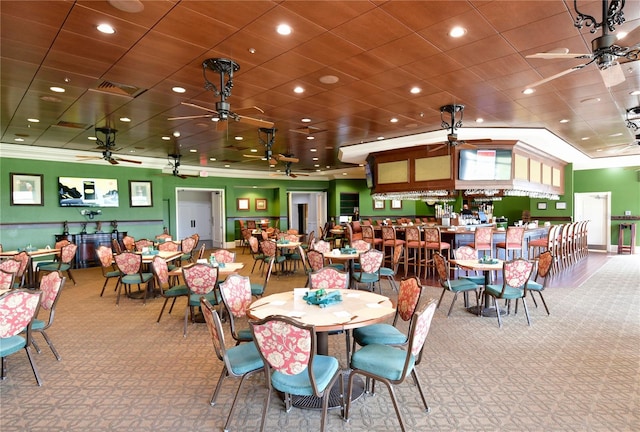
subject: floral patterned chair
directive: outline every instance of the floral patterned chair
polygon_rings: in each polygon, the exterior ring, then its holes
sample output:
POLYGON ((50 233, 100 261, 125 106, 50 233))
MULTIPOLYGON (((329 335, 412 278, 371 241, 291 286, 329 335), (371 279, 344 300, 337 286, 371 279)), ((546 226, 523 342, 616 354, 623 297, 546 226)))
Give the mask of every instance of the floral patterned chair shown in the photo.
POLYGON ((103 245, 104 246, 99 246, 96 250, 96 256, 101 265, 102 274, 105 279, 100 295, 102 297, 105 289, 110 279, 116 279, 116 285, 114 290, 117 290, 121 273, 119 269, 115 265, 113 254, 111 248, 107 247, 103 245))
POLYGON ((220 299, 216 292, 216 286, 218 279, 218 267, 212 267, 207 264, 196 264, 192 266, 183 267, 183 275, 186 285, 189 290, 188 301, 185 311, 183 336, 186 337, 187 333, 187 325, 189 316, 191 316, 193 322, 194 314, 194 309, 200 305, 200 297, 204 296, 210 303, 216 304, 220 304, 220 299))
POLYGON ((170 314, 175 304, 176 299, 180 297, 188 297, 189 291, 186 285, 173 285, 171 280, 169 277, 169 268, 165 259, 159 256, 155 256, 152 262, 152 271, 155 276, 158 287, 160 291, 160 295, 165 298, 165 300, 161 309, 157 322, 159 323, 169 299, 173 299, 168 313, 170 314))
MULTIPOLYGON (((496 303, 498 299, 506 299, 508 306, 507 313, 509 313, 511 300, 522 299, 525 311, 525 314, 529 327, 531 323, 526 301, 527 285, 533 270, 533 263, 521 258, 510 261, 503 262, 503 283, 499 285, 490 284, 485 287, 485 294, 494 298, 496 303)), ((500 329, 502 326, 500 308, 496 307, 498 322, 500 329)))
POLYGON ((487 227, 476 227, 474 234, 474 243, 467 245, 474 248, 478 253, 483 252, 483 255, 493 256, 493 226, 487 227))
POLYGON ((442 293, 438 302, 438 308, 446 292, 449 291, 454 293, 454 297, 451 303, 447 316, 451 314, 454 305, 460 292, 465 292, 474 291, 476 298, 476 304, 478 307, 478 311, 480 311, 479 302, 479 285, 468 279, 455 279, 451 280, 449 277, 450 271, 449 264, 443 255, 437 252, 433 256, 436 269, 437 278, 440 285, 443 289, 442 293))
POLYGON ((0 296, 0 354, 2 366, 1 376, 3 380, 6 378, 6 369, 7 357, 23 348, 25 349, 29 361, 38 385, 42 384, 41 380, 31 354, 30 348, 32 341, 32 325, 33 319, 38 309, 41 296, 41 292, 37 291, 21 289, 14 289, 0 296))
POLYGON ((241 378, 239 386, 235 394, 224 428, 225 431, 229 430, 230 422, 235 409, 238 394, 239 394, 246 379, 253 374, 260 371, 264 368, 263 360, 254 343, 249 343, 243 344, 227 349, 225 342, 224 333, 219 316, 210 303, 205 298, 201 298, 200 302, 200 306, 211 337, 216 355, 219 360, 223 362, 223 368, 210 400, 210 405, 214 406, 224 380, 228 376, 236 378, 241 378))
POLYGON ((125 250, 131 252, 135 251, 135 238, 127 235, 123 237, 122 242, 123 245, 125 250))
POLYGON ((349 422, 349 415, 354 378, 359 374, 374 382, 370 392, 375 393, 375 382, 380 381, 385 384, 392 399, 401 430, 406 431, 399 405, 392 386, 402 383, 408 376, 412 376, 427 413, 431 411, 426 401, 418 375, 415 369, 420 363, 422 355, 422 351, 437 306, 434 299, 422 309, 413 315, 410 326, 409 338, 406 351, 402 348, 394 347, 389 345, 373 344, 368 345, 353 354, 350 365, 352 369, 349 378, 344 416, 345 421, 349 422))
POLYGON ((312 271, 317 271, 324 267, 325 265, 324 257, 322 253, 316 250, 310 250, 307 254, 307 259, 309 264, 312 271))
POLYGON ((179 260, 179 264, 192 262, 192 253, 197 245, 196 240, 193 236, 185 238, 181 242, 181 247, 182 255, 179 260))
POLYGON ((359 261, 358 270, 353 272, 352 279, 357 283, 366 284, 368 289, 373 292, 374 286, 378 282, 378 287, 381 293, 381 287, 379 283, 380 279, 379 270, 382 264, 384 254, 380 251, 376 249, 371 249, 359 255, 359 261))
POLYGON ((14 282, 16 273, 14 272, 10 272, 0 268, 0 290, 6 290, 13 289, 14 285, 14 282))
POLYGON ((328 411, 329 393, 334 384, 339 379, 342 402, 340 406, 344 406, 344 386, 341 369, 338 361, 335 357, 316 354, 316 338, 314 326, 304 325, 288 317, 275 315, 261 320, 250 322, 253 338, 264 361, 268 394, 264 405, 261 426, 261 432, 265 429, 266 414, 270 404, 271 395, 273 389, 284 394, 285 410, 289 412, 292 402, 292 395, 303 396, 314 396, 322 399, 321 431, 325 431, 326 416, 328 411))
MULTIPOLYGON (((32 332, 37 332, 41 333, 52 352, 58 361, 62 360, 46 332, 50 328, 54 321, 56 305, 60 296, 61 292, 66 280, 59 272, 51 272, 41 278, 40 287, 42 295, 39 309, 32 324, 32 332), (40 310, 44 310, 48 312, 47 320, 43 320, 38 318, 40 310)), ((33 344, 39 354, 40 351, 34 339, 33 344)))
POLYGON ((6 288, 17 288, 16 284, 19 284, 19 282, 16 282, 16 279, 21 267, 22 262, 15 259, 8 259, 0 262, 0 269, 8 273, 13 274, 11 285, 6 288))
POLYGON ((425 241, 421 239, 422 235, 420 229, 416 226, 409 226, 405 228, 405 238, 406 242, 405 246, 406 250, 404 268, 405 266, 405 277, 407 277, 409 265, 412 263, 414 268, 414 274, 419 276, 421 274, 423 265, 422 254, 425 247, 425 241))
POLYGON ((324 267, 317 271, 313 272, 309 275, 310 285, 311 289, 317 290, 318 289, 347 289, 349 280, 348 273, 340 271, 332 267, 324 267))
POLYGON ((145 305, 146 303, 147 292, 149 287, 149 282, 153 277, 153 273, 143 273, 142 268, 142 255, 129 252, 123 252, 123 253, 115 256, 116 265, 122 274, 119 281, 116 301, 116 305, 119 305, 120 294, 123 286, 125 287, 125 294, 131 294, 130 286, 136 284, 139 290, 142 284, 146 285, 145 293, 143 295, 145 305))
MULTIPOLYGON (((274 264, 280 267, 280 271, 283 272, 283 263, 285 262, 286 258, 280 254, 277 253, 277 246, 275 242, 270 240, 266 240, 261 243, 262 251, 264 255, 264 263, 268 264, 272 261, 274 261, 274 264)), ((263 268, 264 271, 264 265, 263 268)))
MULTIPOLYGON (((36 271, 42 266, 46 265, 53 264, 60 260, 60 256, 61 254, 59 251, 54 258, 53 260, 49 261, 38 261, 36 265, 36 271)), ((57 249, 61 250, 62 248, 70 243, 70 241, 66 239, 62 239, 62 240, 56 242, 54 246, 55 249, 57 249)))
MULTIPOLYGON (((538 307, 533 293, 538 293, 541 300, 548 315, 550 315, 550 313, 543 296, 541 292, 545 289, 550 271, 551 271, 554 258, 550 251, 543 251, 538 258, 536 275, 527 282, 527 290, 531 292, 531 297, 536 307, 538 307)), ((516 308, 517 306, 517 299, 516 301, 516 308)))
POLYGON ((152 240, 146 239, 140 239, 136 241, 135 242, 135 250, 139 252, 143 252, 145 248, 153 247, 154 244, 152 240))
POLYGON ((14 283, 14 288, 19 288, 24 286, 26 279, 27 270, 30 260, 30 258, 27 252, 23 251, 13 256, 13 260, 18 261, 19 265, 14 283))
POLYGON ((427 274, 430 267, 435 268, 435 264, 433 262, 434 258, 433 257, 436 252, 442 254, 446 251, 447 258, 450 258, 450 244, 442 241, 440 228, 436 227, 424 227, 423 229, 425 245, 424 253, 422 257, 425 270, 425 279, 428 275, 427 274))
POLYGON ((400 259, 404 251, 404 247, 401 245, 397 245, 394 249, 391 266, 389 267, 381 267, 379 271, 381 279, 383 277, 387 279, 391 287, 394 291, 398 292, 398 287, 396 283, 395 278, 399 268, 400 259))
POLYGON ((246 315, 246 310, 253 301, 251 287, 250 278, 234 273, 227 277, 225 281, 219 284, 220 295, 229 316, 231 334, 237 345, 243 342, 248 342, 252 341, 252 336, 249 329, 237 329, 237 320, 243 319, 246 315))
POLYGON ((72 243, 70 243, 62 248, 60 254, 60 259, 59 261, 49 265, 45 265, 38 268, 36 280, 39 280, 39 274, 45 272, 54 272, 52 271, 66 272, 69 279, 73 281, 74 285, 76 285, 76 282, 71 272, 71 268, 76 255, 77 245, 72 243))

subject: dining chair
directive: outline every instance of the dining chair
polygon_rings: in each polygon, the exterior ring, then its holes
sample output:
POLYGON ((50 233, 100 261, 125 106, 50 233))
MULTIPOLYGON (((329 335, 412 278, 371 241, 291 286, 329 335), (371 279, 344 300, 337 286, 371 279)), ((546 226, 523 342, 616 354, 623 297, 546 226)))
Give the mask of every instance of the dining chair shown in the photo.
POLYGON ((379 270, 382 264, 384 255, 383 252, 376 249, 371 249, 359 255, 359 269, 352 272, 352 280, 357 284, 366 284, 369 291, 374 291, 376 282, 378 283, 378 287, 381 294, 380 277, 379 270))
MULTIPOLYGON (((535 276, 527 281, 527 290, 532 293, 530 294, 536 308, 537 304, 535 298, 534 293, 538 293, 541 300, 548 315, 550 315, 550 313, 542 293, 546 287, 549 275, 553 264, 554 258, 550 251, 545 251, 538 256, 536 273, 535 276)), ((517 306, 517 299, 516 301, 516 308, 517 306)))
POLYGON ((387 279, 391 287, 394 291, 398 292, 398 287, 395 280, 399 267, 400 260, 404 251, 404 247, 401 245, 399 245, 394 248, 392 263, 391 267, 386 267, 382 266, 379 271, 381 279, 383 277, 387 279))
POLYGON ((517 227, 513 226, 507 228, 505 236, 505 241, 496 243, 496 257, 498 257, 500 250, 504 250, 505 255, 504 259, 509 261, 510 255, 512 259, 516 258, 516 252, 518 257, 522 257, 523 253, 525 227, 517 227))
POLYGON ((244 384, 246 379, 255 373, 263 370, 264 366, 263 360, 255 344, 251 343, 242 344, 226 349, 224 333, 219 315, 209 301, 202 297, 200 300, 200 305, 213 345, 216 356, 223 364, 222 371, 212 394, 209 405, 214 406, 223 383, 226 377, 240 378, 240 383, 236 391, 223 429, 228 432, 233 413, 235 410, 237 399, 244 384))
POLYGON ((527 283, 530 278, 533 268, 533 263, 522 258, 518 258, 511 261, 505 261, 503 264, 503 280, 502 284, 490 284, 485 287, 485 294, 493 297, 496 304, 496 311, 499 327, 502 328, 502 323, 500 309, 497 305, 497 300, 502 299, 507 300, 508 309, 506 313, 510 313, 510 300, 522 299, 528 325, 531 326, 530 318, 526 301, 527 287, 527 283))
POLYGON ((204 253, 207 246, 206 244, 202 243, 202 244, 198 250, 198 255, 196 258, 196 263, 198 260, 205 259, 204 253))
POLYGON ((112 245, 112 250, 114 254, 119 254, 123 252, 123 249, 119 241, 115 238, 114 237, 111 241, 112 245))
POLYGON ((275 262, 273 260, 268 263, 263 283, 250 283, 252 297, 253 296, 259 298, 265 294, 267 287, 267 285, 271 277, 273 270, 275 262))
POLYGON ((405 269, 405 277, 407 277, 409 265, 413 262, 414 274, 419 276, 421 274, 423 265, 422 254, 426 242, 422 238, 421 230, 416 226, 409 226, 405 228, 405 249, 406 247, 405 256, 405 261, 404 265, 405 269))
MULTIPOLYGON (((283 263, 285 262, 286 258, 282 255, 278 253, 277 249, 277 245, 275 241, 267 240, 263 241, 261 245, 264 256, 263 262, 268 265, 272 261, 274 261, 275 266, 279 266, 280 273, 282 273, 284 269, 283 263)), ((264 272, 264 264, 262 268, 264 272)))
POLYGON ((122 288, 124 286, 125 290, 125 294, 131 294, 130 286, 136 284, 139 290, 142 284, 146 284, 143 303, 146 304, 147 293, 149 286, 149 282, 153 277, 153 273, 142 272, 142 255, 130 252, 123 252, 123 253, 115 256, 116 265, 122 274, 120 275, 116 300, 116 305, 118 306, 122 288))
POLYGON ((152 240, 146 239, 140 239, 135 241, 135 251, 142 252, 150 247, 153 247, 154 244, 152 240))
POLYGON ((320 269, 320 270, 312 272, 309 276, 310 288, 315 290, 320 289, 348 289, 349 277, 348 273, 327 266, 320 269))
POLYGON ((439 307, 446 292, 448 291, 454 293, 454 297, 451 303, 447 316, 449 318, 459 293, 464 292, 474 291, 476 298, 476 303, 479 311, 479 285, 468 279, 457 279, 451 280, 449 277, 450 271, 449 264, 443 255, 437 252, 436 252, 433 257, 436 268, 437 278, 440 285, 443 289, 438 304, 439 307))
POLYGON ((362 239, 371 245, 371 248, 375 248, 381 250, 382 246, 383 238, 375 238, 375 231, 373 227, 370 222, 362 225, 362 239))
POLYGON ((249 244, 248 240, 252 235, 250 230, 244 227, 241 227, 241 237, 240 246, 242 249, 242 253, 244 254, 246 249, 248 248, 249 244))
POLYGON ((135 238, 131 236, 127 235, 122 238, 122 243, 124 247, 124 251, 125 250, 129 252, 134 252, 135 250, 135 238))
POLYGON ((257 238, 252 236, 248 239, 250 252, 254 261, 251 271, 252 275, 256 265, 259 261, 261 269, 264 264, 264 260, 265 256, 260 249, 260 244, 257 238))
POLYGON ((117 290, 121 274, 120 270, 116 267, 113 255, 112 249, 106 246, 102 245, 96 249, 96 256, 101 266, 102 275, 105 279, 100 295, 102 297, 105 289, 110 279, 116 279, 116 284, 113 291, 117 290))
MULTIPOLYGON (((478 296, 482 298, 482 292, 485 282, 485 276, 477 271, 464 269, 457 267, 459 274, 458 278, 462 280, 468 280, 479 286, 478 296), (461 272, 465 272, 462 275, 461 272)), ((478 260, 479 258, 478 252, 472 246, 461 246, 453 251, 453 257, 457 260, 478 260)), ((465 307, 469 307, 468 295, 468 291, 463 291, 465 307)))
POLYGON ((467 245, 474 248, 478 253, 482 252, 484 256, 488 255, 493 257, 493 226, 487 226, 483 227, 476 227, 474 233, 474 243, 467 245))
POLYGON ((352 352, 356 352, 357 345, 364 346, 374 344, 379 344, 397 346, 406 346, 409 340, 410 327, 406 334, 398 327, 401 322, 410 322, 418 307, 421 296, 424 288, 416 276, 402 279, 400 283, 395 315, 392 324, 384 323, 373 324, 357 328, 353 330, 353 345, 352 352))
POLYGON ((230 325, 231 334, 237 345, 243 342, 248 342, 252 341, 252 336, 249 329, 238 329, 236 321, 246 317, 246 310, 253 301, 251 289, 251 285, 249 277, 239 275, 238 273, 233 273, 226 278, 226 280, 218 285, 223 304, 228 313, 230 325))
POLYGON ((0 269, 15 276, 12 280, 12 284, 7 288, 19 288, 19 283, 15 281, 18 276, 22 262, 12 257, 11 259, 7 259, 0 262, 0 269))
MULTIPOLYGON (((55 256, 53 260, 42 261, 38 261, 36 264, 36 272, 42 266, 53 264, 60 260, 60 252, 58 252, 55 256)), ((62 248, 70 243, 70 241, 66 239, 64 239, 57 241, 54 245, 54 249, 56 249, 61 250, 62 248)))
POLYGON ((412 377, 420 395, 426 412, 430 412, 418 375, 415 368, 421 363, 423 349, 437 305, 436 300, 432 300, 419 311, 414 314, 411 320, 409 340, 406 349, 382 344, 370 344, 353 353, 350 364, 352 369, 349 377, 344 415, 344 419, 348 422, 349 418, 354 379, 357 375, 361 375, 372 381, 371 393, 375 395, 375 382, 380 381, 385 384, 391 397, 402 432, 407 430, 404 424, 399 404, 394 390, 394 386, 402 383, 408 376, 412 377))
POLYGON ((213 254, 215 258, 218 263, 232 263, 236 261, 236 253, 232 251, 225 249, 218 249, 213 252, 213 254))
POLYGON ((12 259, 19 263, 18 269, 16 273, 16 277, 14 281, 14 288, 19 288, 23 287, 26 281, 27 269, 31 260, 27 252, 21 251, 12 257, 12 259))
POLYGON ((13 289, 14 287, 14 282, 16 273, 14 272, 10 272, 0 268, 0 290, 6 290, 13 289))
POLYGON ((197 246, 196 241, 193 237, 187 237, 181 240, 181 248, 182 254, 178 261, 178 265, 182 265, 184 263, 188 263, 192 262, 192 253, 196 246, 197 246))
MULTIPOLYGON (((55 316, 56 306, 65 283, 66 279, 58 272, 51 272, 41 278, 40 289, 42 293, 40 304, 37 312, 32 324, 32 333, 41 333, 52 352, 59 362, 61 358, 46 332, 53 324, 55 316), (47 320, 39 319, 40 311, 44 309, 48 313, 47 320)), ((41 352, 34 339, 32 344, 39 354, 41 352)))
POLYGON ((76 254, 78 246, 74 243, 70 243, 61 249, 59 261, 49 265, 45 265, 40 267, 37 272, 36 280, 40 279, 39 275, 44 272, 60 271, 61 273, 66 272, 68 278, 72 280, 75 286, 76 282, 71 271, 76 254))
POLYGON ((32 342, 32 323, 38 308, 41 296, 41 291, 28 290, 24 289, 14 289, 0 295, 0 338, 0 354, 2 366, 1 376, 2 380, 6 379, 7 373, 7 356, 15 353, 24 348, 26 353, 36 380, 39 387, 42 383, 32 356, 30 349, 32 342))
MULTIPOLYGON (((316 354, 316 334, 314 326, 304 325, 289 317, 274 315, 261 320, 250 321, 250 327, 254 341, 263 360, 265 368, 266 383, 268 391, 266 400, 264 404, 260 431, 264 431, 266 416, 269 406, 273 389, 284 394, 285 411, 289 411, 292 405, 292 395, 301 396, 314 396, 322 399, 321 425, 320 430, 326 431, 326 420, 330 392, 335 383, 339 380, 340 388, 341 407, 344 407, 344 383, 342 377, 342 371, 338 361, 335 357, 316 354)), ((341 410, 342 416, 345 411, 341 410)))
POLYGON ((200 305, 200 297, 204 297, 211 303, 218 305, 221 300, 219 296, 216 292, 216 286, 218 279, 218 267, 213 267, 206 264, 195 263, 195 265, 183 267, 183 277, 186 285, 189 291, 187 306, 185 310, 183 336, 186 337, 187 333, 187 326, 189 315, 193 320, 194 316, 194 309, 200 305))
POLYGON ((159 323, 169 299, 171 299, 172 303, 168 313, 171 313, 177 298, 182 297, 187 297, 189 294, 189 290, 185 284, 177 285, 173 285, 169 276, 169 270, 168 265, 165 259, 159 256, 154 256, 152 263, 151 268, 156 280, 160 295, 165 299, 159 315, 157 321, 159 323))

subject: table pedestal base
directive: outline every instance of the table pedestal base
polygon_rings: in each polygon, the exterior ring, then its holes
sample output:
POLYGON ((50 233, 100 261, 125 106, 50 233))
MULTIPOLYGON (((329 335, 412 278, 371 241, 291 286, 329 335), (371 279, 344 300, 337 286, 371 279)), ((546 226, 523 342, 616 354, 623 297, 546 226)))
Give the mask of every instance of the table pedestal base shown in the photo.
MULTIPOLYGON (((314 396, 298 396, 292 395, 292 405, 298 408, 322 410, 322 399, 314 396)), ((329 394, 328 409, 341 408, 340 385, 339 381, 336 381, 329 394)), ((359 376, 354 378, 351 398, 352 402, 356 400, 364 394, 364 380, 359 376)), ((347 394, 347 390, 349 377, 348 371, 343 371, 344 393, 347 394)))
MULTIPOLYGON (((474 315, 478 315, 478 308, 480 308, 482 312, 482 316, 485 317, 497 317, 496 308, 492 306, 491 307, 477 306, 473 306, 468 308, 467 307, 467 311, 474 314, 474 315)), ((506 314, 506 310, 500 308, 500 312, 501 316, 507 315, 506 314)))

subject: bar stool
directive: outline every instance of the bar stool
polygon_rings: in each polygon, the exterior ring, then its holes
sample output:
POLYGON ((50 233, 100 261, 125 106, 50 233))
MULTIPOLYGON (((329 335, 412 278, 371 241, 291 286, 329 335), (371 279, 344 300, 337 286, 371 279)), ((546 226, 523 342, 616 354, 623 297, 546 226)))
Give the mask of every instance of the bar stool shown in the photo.
POLYGON ((382 239, 382 249, 384 253, 384 258, 383 263, 386 262, 390 263, 392 266, 392 260, 394 248, 397 246, 403 246, 403 249, 405 244, 405 240, 397 239, 395 227, 386 225, 381 227, 382 239), (387 255, 387 249, 390 249, 390 251, 387 255))
POLYGON ((429 267, 435 270, 435 265, 433 259, 434 252, 438 252, 444 256, 443 251, 446 251, 447 262, 451 258, 450 249, 451 248, 450 243, 442 242, 441 237, 441 230, 437 227, 427 227, 423 228, 425 245, 424 255, 425 277, 426 279, 429 267))
POLYGON ((523 227, 508 227, 506 233, 505 242, 500 242, 496 243, 496 258, 500 249, 505 249, 505 260, 509 260, 509 252, 511 251, 512 260, 516 258, 516 251, 519 251, 518 257, 522 257, 523 251, 523 243, 525 228, 523 227))
POLYGON ((633 255, 635 252, 636 223, 622 223, 618 225, 619 229, 618 242, 618 254, 629 253, 633 255), (628 228, 630 231, 630 240, 629 244, 625 244, 624 237, 624 233, 628 228))
POLYGON ((487 255, 487 250, 489 256, 493 257, 493 229, 492 225, 487 227, 476 227, 474 234, 474 243, 467 245, 475 249, 478 253, 482 251, 483 255, 487 255))
POLYGON ((533 259, 540 255, 543 252, 547 250, 551 251, 552 247, 552 240, 557 236, 558 224, 550 226, 546 237, 530 240, 528 246, 528 255, 529 259, 533 259))
POLYGON ((405 246, 406 250, 405 255, 405 278, 407 277, 408 269, 410 263, 413 263, 414 269, 414 274, 419 277, 421 273, 423 263, 422 262, 422 251, 425 246, 425 241, 421 239, 421 233, 419 228, 415 226, 410 226, 405 228, 405 239, 406 241, 405 246))

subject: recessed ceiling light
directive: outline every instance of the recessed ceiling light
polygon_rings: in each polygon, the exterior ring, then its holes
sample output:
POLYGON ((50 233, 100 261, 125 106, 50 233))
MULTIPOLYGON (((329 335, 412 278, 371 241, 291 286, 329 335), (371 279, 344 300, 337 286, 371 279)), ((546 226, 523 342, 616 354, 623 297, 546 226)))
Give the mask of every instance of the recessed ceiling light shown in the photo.
POLYGON ((317 152, 317 149, 316 148, 312 148, 308 150, 311 152, 317 152))
POLYGON ((97 141, 97 137, 93 136, 89 136, 88 139, 88 140, 97 141))
POLYGON ((257 186, 253 185, 255 186, 252 186, 252 188, 257 189, 257 186))
POLYGON ((590 139, 590 137, 582 137, 581 140, 585 141, 590 139))
POLYGON ((622 133, 619 132, 619 133, 610 134, 609 137, 616 137, 621 136, 624 134, 622 133))
POLYGON ((320 159, 317 157, 313 157, 312 159, 313 161, 317 161, 320 159))
POLYGON ((130 153, 134 153, 137 151, 134 149, 129 150, 130 153))
POLYGON ((466 34, 467 30, 465 28, 458 26, 456 26, 449 31, 449 36, 456 38, 461 37, 466 34))
POLYGON ((14 141, 19 142, 24 142, 24 139, 22 138, 14 138, 14 141))
POLYGON ((379 136, 378 135, 377 140, 384 140, 384 136, 379 136))
POLYGON ((46 95, 40 97, 40 100, 47 102, 49 102, 58 103, 62 101, 60 98, 54 96, 46 95))
POLYGON ((417 87, 413 87, 410 89, 410 93, 413 94, 419 94, 421 92, 421 88, 417 87))
POLYGON ((52 86, 51 88, 50 86, 50 90, 57 93, 64 93, 66 90, 64 88, 55 86, 52 86))
POLYGON ((309 118, 303 118, 302 117, 301 122, 306 123, 312 122, 311 121, 311 119, 309 118))
POLYGON ((231 166, 229 164, 225 164, 224 166, 225 168, 229 168, 231 166))
POLYGON ((312 136, 307 136, 306 139, 309 140, 313 140, 316 138, 312 136))
POLYGON ((40 121, 39 119, 33 118, 28 118, 27 121, 30 122, 35 123, 39 123, 40 121))
POLYGON ((250 149, 250 152, 255 153, 257 153, 257 149, 250 149))
POLYGON ((298 86, 294 88, 294 92, 299 94, 304 92, 304 88, 300 86, 298 86))
POLYGON ((217 159, 213 157, 208 159, 211 161, 216 161, 217 159))
POLYGON ((178 131, 174 131, 172 135, 177 138, 181 136, 181 133, 178 131))
POLYGON ((115 29, 110 25, 105 23, 101 24, 100 23, 97 27, 97 30, 105 34, 113 34, 115 33, 115 29))
POLYGON ((640 95, 640 90, 635 90, 629 93, 629 94, 633 96, 635 96, 640 95))
POLYGON ((321 169, 317 169, 316 172, 321 172, 321 169))
POLYGON ((330 165, 327 165, 326 168, 329 169, 330 167, 330 165))
POLYGON ((134 13, 140 12, 145 9, 143 3, 139 0, 109 0, 109 4, 117 9, 121 10, 125 12, 134 13))
POLYGON ((484 121, 484 119, 482 118, 478 118, 474 121, 476 121, 476 123, 483 123, 484 121))
POLYGON ((597 97, 593 97, 595 98, 589 98, 581 100, 580 103, 585 104, 596 103, 601 101, 601 99, 597 97))
POLYGON ((171 139, 171 137, 167 136, 162 136, 161 139, 167 141, 171 139))
POLYGON ((343 172, 342 175, 345 176, 348 174, 345 172, 343 172))
POLYGON ((190 149, 189 151, 192 153, 196 153, 197 151, 197 149, 190 149))
POLYGON ((314 164, 315 169, 316 168, 319 168, 321 166, 318 164, 314 164))
POLYGON ((249 48, 248 51, 250 54, 254 54, 256 53, 256 49, 254 48, 249 48))
POLYGON ((398 119, 394 117, 395 118, 391 118, 390 121, 392 123, 397 123, 399 120, 398 119))
POLYGON ((535 92, 535 89, 529 88, 522 90, 523 95, 524 94, 527 95, 531 94, 535 92))
POLYGON ((599 152, 603 151, 603 149, 598 149, 595 151, 599 152))
POLYGON ((562 119, 558 122, 565 124, 563 123, 567 123, 571 120, 567 119, 562 119))
POLYGON ((319 78, 319 81, 324 84, 334 84, 338 82, 339 80, 340 79, 336 76, 332 75, 324 75, 319 78))
POLYGON ((277 26, 277 33, 281 35, 287 35, 291 34, 292 30, 292 29, 289 25, 285 24, 281 24, 277 26))
POLYGON ((242 141, 243 139, 243 137, 241 136, 235 136, 234 139, 238 141, 242 141))
POLYGON ((176 93, 185 93, 186 91, 186 89, 182 87, 176 86, 174 87, 172 87, 172 91, 176 93))
POLYGON ((131 119, 127 117, 121 117, 119 120, 123 122, 131 122, 131 119))

